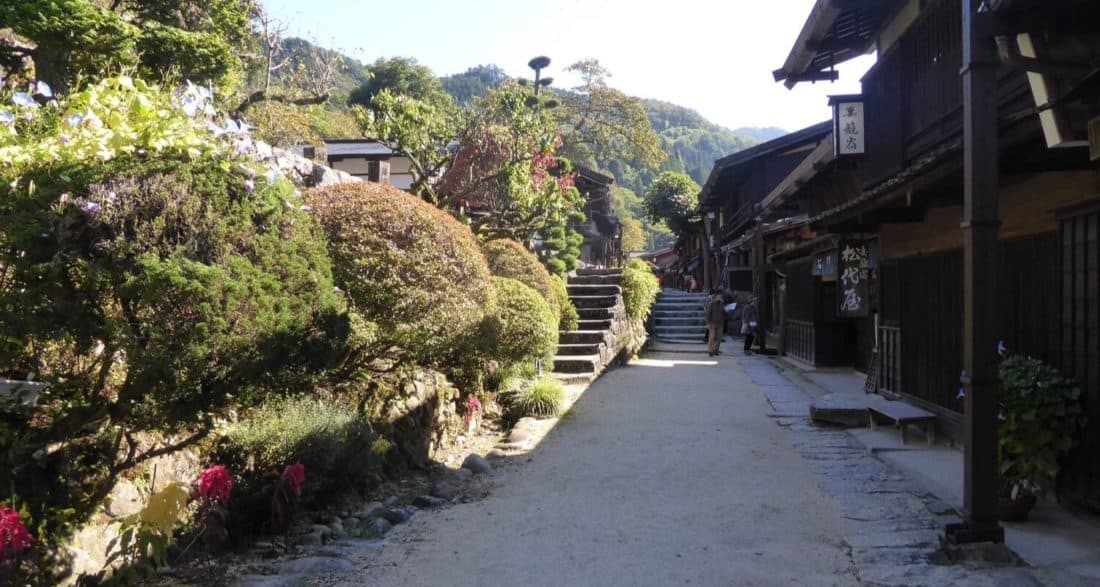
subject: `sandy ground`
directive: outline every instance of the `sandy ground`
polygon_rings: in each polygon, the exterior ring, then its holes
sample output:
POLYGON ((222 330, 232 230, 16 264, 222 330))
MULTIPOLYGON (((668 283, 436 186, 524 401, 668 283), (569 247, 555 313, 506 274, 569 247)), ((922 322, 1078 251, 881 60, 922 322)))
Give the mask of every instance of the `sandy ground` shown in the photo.
POLYGON ((655 354, 612 371, 593 384, 551 432, 531 452, 494 461, 489 494, 482 500, 426 512, 387 535, 388 547, 361 557, 356 573, 316 582, 327 585, 487 586, 596 585, 852 585, 857 583, 842 538, 845 523, 832 501, 821 495, 817 480, 769 416, 772 409, 733 358, 682 354, 655 354))

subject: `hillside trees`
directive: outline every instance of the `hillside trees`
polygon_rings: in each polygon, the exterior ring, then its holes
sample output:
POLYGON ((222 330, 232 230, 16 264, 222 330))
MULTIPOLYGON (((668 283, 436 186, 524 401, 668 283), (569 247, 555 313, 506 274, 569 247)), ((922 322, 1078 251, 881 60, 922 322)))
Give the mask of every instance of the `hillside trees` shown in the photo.
POLYGON ((368 77, 348 95, 348 104, 352 106, 356 105, 373 110, 373 100, 380 93, 387 90, 394 95, 407 96, 437 107, 445 108, 453 101, 444 90, 442 83, 429 68, 418 63, 416 59, 403 57, 380 58, 366 68, 368 77))
POLYGON ((645 194, 645 204, 647 217, 654 222, 663 222, 677 235, 685 233, 696 219, 696 210, 698 206, 698 196, 701 188, 697 183, 685 174, 673 172, 664 172, 650 185, 645 194))

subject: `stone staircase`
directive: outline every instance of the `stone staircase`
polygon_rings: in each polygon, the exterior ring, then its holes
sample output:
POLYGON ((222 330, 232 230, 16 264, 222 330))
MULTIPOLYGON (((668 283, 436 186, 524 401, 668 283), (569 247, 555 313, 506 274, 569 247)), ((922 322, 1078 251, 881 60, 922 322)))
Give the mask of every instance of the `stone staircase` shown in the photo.
POLYGON ((593 380, 615 357, 619 349, 617 343, 630 322, 626 315, 621 293, 622 269, 578 269, 576 276, 570 278, 567 287, 569 295, 579 314, 578 330, 560 333, 557 351, 554 361, 554 376, 568 383, 587 382, 593 380))
POLYGON ((667 289, 660 293, 652 311, 652 334, 657 341, 666 343, 697 344, 705 342, 707 333, 705 318, 705 304, 707 295, 699 293, 687 293, 676 290, 667 289))

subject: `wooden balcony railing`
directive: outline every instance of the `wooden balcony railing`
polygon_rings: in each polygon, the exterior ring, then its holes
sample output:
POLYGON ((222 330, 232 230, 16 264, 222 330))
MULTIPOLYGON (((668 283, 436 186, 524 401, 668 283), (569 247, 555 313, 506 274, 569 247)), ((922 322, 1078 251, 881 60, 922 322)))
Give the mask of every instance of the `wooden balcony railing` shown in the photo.
POLYGON ((785 350, 787 354, 812 364, 815 362, 815 328, 812 322, 787 319, 784 338, 785 350))
POLYGON ((902 391, 901 378, 901 332, 900 328, 895 327, 879 326, 879 343, 880 347, 879 358, 879 390, 897 394, 902 391))

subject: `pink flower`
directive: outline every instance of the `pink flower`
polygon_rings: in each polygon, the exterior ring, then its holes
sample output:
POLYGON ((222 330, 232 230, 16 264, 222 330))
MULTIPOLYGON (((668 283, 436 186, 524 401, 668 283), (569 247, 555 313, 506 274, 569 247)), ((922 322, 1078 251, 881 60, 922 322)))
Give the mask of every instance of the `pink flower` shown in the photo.
POLYGON ((465 403, 468 411, 473 412, 482 410, 482 405, 476 396, 472 395, 467 398, 465 403))
POLYGON ((284 483, 289 487, 290 491, 296 497, 300 497, 301 493, 301 489, 305 479, 305 469, 303 464, 300 462, 298 463, 286 466, 281 476, 284 483))
POLYGON ((216 465, 205 469, 196 481, 197 486, 192 497, 200 497, 224 503, 228 501, 233 487, 233 477, 223 465, 216 465))
POLYGON ((59 200, 61 204, 68 204, 71 198, 70 194, 66 192, 61 194, 59 200))
POLYGON ((81 206, 84 211, 89 214, 97 214, 101 212, 102 208, 100 204, 96 202, 92 201, 85 201, 81 206))
POLYGON ((0 507, 0 556, 8 556, 10 552, 17 556, 34 544, 34 540, 20 519, 19 513, 8 507, 0 507))

